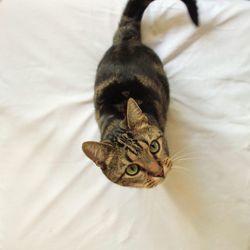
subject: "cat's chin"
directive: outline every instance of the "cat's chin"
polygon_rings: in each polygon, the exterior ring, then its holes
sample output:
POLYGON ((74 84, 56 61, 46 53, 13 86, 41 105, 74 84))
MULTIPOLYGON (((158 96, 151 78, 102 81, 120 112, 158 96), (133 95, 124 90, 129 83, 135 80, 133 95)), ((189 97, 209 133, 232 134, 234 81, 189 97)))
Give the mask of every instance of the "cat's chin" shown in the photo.
POLYGON ((163 182, 167 176, 168 172, 170 171, 172 167, 172 163, 170 164, 169 164, 165 167, 164 168, 164 176, 162 177, 152 177, 151 180, 146 187, 147 188, 152 188, 157 186, 163 182))
POLYGON ((153 179, 152 177, 153 181, 151 185, 146 188, 152 188, 157 186, 162 183, 165 179, 165 177, 153 177, 153 179))

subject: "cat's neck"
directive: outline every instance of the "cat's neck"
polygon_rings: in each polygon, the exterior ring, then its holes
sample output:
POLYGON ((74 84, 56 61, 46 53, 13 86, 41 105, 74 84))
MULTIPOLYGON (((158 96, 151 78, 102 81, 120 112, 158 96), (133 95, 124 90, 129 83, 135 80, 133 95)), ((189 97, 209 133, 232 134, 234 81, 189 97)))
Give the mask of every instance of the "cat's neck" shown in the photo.
POLYGON ((126 121, 124 120, 115 118, 115 116, 111 115, 107 117, 106 116, 100 124, 101 138, 102 141, 109 141, 109 137, 113 132, 113 131, 118 129, 121 128, 126 129, 126 121))
MULTIPOLYGON (((126 119, 121 119, 117 118, 113 115, 110 115, 102 119, 99 121, 99 125, 101 133, 101 141, 110 141, 110 137, 112 137, 113 136, 115 131, 122 130, 128 130, 127 123, 126 119)), ((148 118, 151 125, 155 125, 155 126, 159 127, 159 125, 157 121, 153 116, 149 115, 147 115, 148 118)))

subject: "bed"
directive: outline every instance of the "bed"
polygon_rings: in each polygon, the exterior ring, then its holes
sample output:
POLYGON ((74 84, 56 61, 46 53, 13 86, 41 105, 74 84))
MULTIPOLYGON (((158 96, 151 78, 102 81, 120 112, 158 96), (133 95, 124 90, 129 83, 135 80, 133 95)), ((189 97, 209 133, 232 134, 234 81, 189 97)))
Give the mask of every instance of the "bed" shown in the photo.
POLYGON ((81 149, 82 142, 88 140, 98 140, 100 136, 94 116, 93 99, 93 87, 96 67, 104 52, 111 44, 112 38, 126 0, 70 0, 46 0, 42 1, 22 0, 2 0, 0 4, 0 195, 0 250, 7 250, 149 250, 250 250, 250 32, 250 2, 242 0, 198 1, 201 27, 193 26, 181 1, 173 0, 158 0, 151 4, 145 13, 142 24, 143 42, 154 49, 162 60, 170 83, 171 99, 167 130, 170 152, 182 158, 176 163, 178 167, 170 172, 165 182, 154 189, 136 189, 120 187, 108 181, 97 167, 84 156, 81 149))

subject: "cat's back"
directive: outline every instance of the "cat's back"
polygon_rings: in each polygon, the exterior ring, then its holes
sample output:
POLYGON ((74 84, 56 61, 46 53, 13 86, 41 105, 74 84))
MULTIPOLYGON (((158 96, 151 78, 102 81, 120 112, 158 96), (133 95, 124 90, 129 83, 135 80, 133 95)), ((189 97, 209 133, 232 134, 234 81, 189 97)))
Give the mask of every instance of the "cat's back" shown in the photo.
POLYGON ((95 83, 96 87, 104 81, 108 81, 109 79, 113 79, 122 82, 126 81, 133 80, 136 75, 146 76, 154 81, 158 80, 157 79, 157 71, 165 77, 165 75, 162 64, 159 58, 153 50, 139 42, 133 43, 125 43, 113 46, 109 48, 103 57, 98 66, 95 83))
POLYGON ((167 111, 169 100, 169 93, 168 82, 161 61, 154 51, 141 43, 128 43, 130 44, 113 45, 105 54, 98 67, 97 72, 95 86, 95 102, 96 116, 99 123, 109 120, 103 117, 123 119, 126 112, 127 99, 132 98, 138 102, 142 111, 148 115, 155 117, 157 121, 159 121, 163 130, 163 125, 165 122, 165 115, 167 111), (101 116, 103 119, 99 120, 101 116))

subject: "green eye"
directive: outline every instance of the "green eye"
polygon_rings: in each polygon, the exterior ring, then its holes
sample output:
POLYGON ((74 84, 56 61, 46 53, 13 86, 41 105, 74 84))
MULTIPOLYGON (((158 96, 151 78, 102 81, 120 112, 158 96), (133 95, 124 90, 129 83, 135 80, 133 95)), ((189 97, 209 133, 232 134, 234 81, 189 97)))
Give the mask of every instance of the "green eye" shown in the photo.
POLYGON ((160 149, 160 144, 157 142, 159 141, 153 140, 150 145, 150 152, 154 154, 156 154, 160 149))
POLYGON ((133 176, 137 175, 140 171, 140 166, 139 166, 135 164, 133 164, 129 165, 126 169, 126 174, 130 175, 128 176, 133 176))

